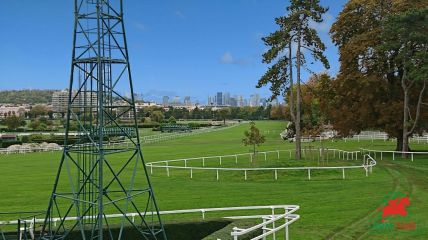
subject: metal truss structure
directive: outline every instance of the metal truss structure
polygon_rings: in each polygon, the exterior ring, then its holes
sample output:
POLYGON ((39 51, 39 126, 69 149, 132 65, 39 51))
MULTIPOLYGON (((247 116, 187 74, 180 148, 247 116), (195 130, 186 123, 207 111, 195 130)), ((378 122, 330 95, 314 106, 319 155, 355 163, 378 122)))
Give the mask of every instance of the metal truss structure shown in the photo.
POLYGON ((137 123, 130 64, 123 18, 123 0, 75 0, 75 14, 73 47, 66 127, 65 144, 47 212, 41 232, 41 239, 112 239, 167 239, 161 222, 152 187, 145 166, 141 149, 137 123), (106 145, 108 140, 128 140, 131 144, 125 146, 106 145), (79 131, 77 141, 71 142, 68 133, 73 130, 79 131), (132 116, 126 126, 119 124, 124 116, 132 116), (109 214, 121 214, 120 218, 109 220, 105 217, 109 214), (139 213, 131 218, 128 213, 139 213), (62 220, 54 223, 53 218, 62 220), (130 231, 133 235, 129 236, 130 231))

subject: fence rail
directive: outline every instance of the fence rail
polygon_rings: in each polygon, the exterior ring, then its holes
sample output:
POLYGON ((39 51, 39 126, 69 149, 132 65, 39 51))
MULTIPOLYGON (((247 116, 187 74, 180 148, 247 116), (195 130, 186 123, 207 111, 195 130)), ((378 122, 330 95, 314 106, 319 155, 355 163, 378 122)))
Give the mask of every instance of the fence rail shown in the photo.
MULTIPOLYGON (((276 240, 276 233, 284 228, 284 239, 289 240, 289 225, 298 220, 301 217, 295 213, 300 207, 297 205, 269 205, 267 206, 250 206, 236 207, 214 208, 189 209, 183 210, 178 210, 160 211, 159 215, 166 215, 200 213, 202 220, 205 220, 208 213, 229 212, 237 211, 242 212, 242 211, 269 210, 269 213, 265 214, 232 216, 224 216, 221 218, 238 220, 239 219, 258 219, 263 221, 249 228, 244 228, 234 227, 230 234, 234 240, 238 240, 248 234, 259 234, 252 240, 261 239, 265 239, 265 237, 270 236, 275 240, 276 240), (260 229, 262 233, 257 233, 260 229)), ((27 234, 33 237, 37 235, 35 231, 35 225, 38 223, 44 223, 45 219, 33 218, 25 220, 0 221, 0 225, 18 225, 24 223, 32 226, 28 228, 19 228, 18 236, 27 235, 27 234)), ((130 218, 133 222, 136 216, 140 216, 140 213, 128 213, 126 214, 115 214, 105 215, 105 217, 109 219, 118 218, 130 218)), ((66 221, 78 221, 83 220, 76 217, 69 217, 65 218, 53 218, 49 221, 55 225, 59 222, 66 221)), ((146 212, 149 217, 154 214, 153 212, 146 212)))
MULTIPOLYGON (((255 157, 253 153, 243 153, 239 154, 236 154, 217 156, 198 157, 159 161, 146 163, 146 166, 150 169, 150 173, 153 174, 153 169, 158 168, 165 169, 168 177, 170 176, 170 170, 173 169, 189 170, 189 174, 190 178, 193 178, 193 170, 210 170, 216 172, 216 180, 219 180, 221 171, 227 172, 228 171, 240 171, 244 173, 244 180, 247 180, 248 176, 248 172, 255 171, 272 171, 274 174, 274 179, 277 180, 279 171, 303 170, 307 172, 308 180, 311 180, 311 171, 318 170, 333 170, 342 169, 342 178, 345 179, 345 169, 364 169, 367 177, 372 168, 376 165, 376 161, 369 155, 363 155, 363 165, 342 166, 320 167, 308 166, 310 167, 269 167, 241 168, 219 167, 205 167, 207 161, 218 161, 218 164, 221 166, 225 160, 234 160, 237 165, 240 156, 248 156, 248 159, 251 163, 255 157), (187 163, 191 161, 200 161, 203 166, 197 167, 189 167, 187 163), (182 163, 182 166, 178 166, 170 165, 170 163, 182 163)), ((336 149, 329 149, 327 151, 333 151, 333 154, 343 158, 344 159, 350 160, 350 156, 352 156, 351 160, 357 160, 359 151, 347 151, 336 149)), ((265 156, 263 157, 266 162, 268 154, 275 154, 278 160, 280 157, 280 152, 287 152, 291 158, 293 150, 277 150, 275 151, 258 152, 257 154, 265 156)))
POLYGON ((411 157, 411 161, 413 162, 414 160, 414 156, 417 155, 427 155, 428 157, 428 152, 413 152, 407 151, 409 152, 397 151, 379 150, 367 149, 361 148, 361 150, 363 153, 367 153, 368 155, 373 154, 375 157, 376 159, 378 152, 380 155, 380 159, 383 160, 383 155, 386 154, 391 154, 394 161, 396 159, 396 155, 403 155, 403 154, 412 156, 411 157))

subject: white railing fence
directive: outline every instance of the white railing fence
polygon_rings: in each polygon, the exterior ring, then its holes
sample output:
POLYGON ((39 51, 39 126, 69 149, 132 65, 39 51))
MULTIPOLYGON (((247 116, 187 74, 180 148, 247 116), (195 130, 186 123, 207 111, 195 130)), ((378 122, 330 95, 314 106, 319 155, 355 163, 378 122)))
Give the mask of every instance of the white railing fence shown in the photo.
MULTIPOLYGON (((273 172, 274 179, 278 180, 278 172, 298 170, 307 172, 308 180, 311 180, 311 172, 318 170, 342 170, 342 178, 346 179, 345 169, 364 169, 368 177, 368 169, 370 169, 376 165, 376 161, 368 155, 364 155, 363 161, 363 165, 339 166, 319 166, 297 167, 245 167, 247 168, 237 167, 206 167, 206 161, 215 161, 221 166, 226 161, 234 161, 234 163, 238 165, 238 161, 242 161, 242 156, 247 156, 246 161, 253 162, 255 155, 252 153, 243 153, 239 154, 216 156, 198 157, 159 161, 146 163, 146 166, 150 169, 150 173, 153 174, 155 168, 165 169, 167 177, 170 177, 170 173, 171 169, 177 169, 189 171, 189 175, 192 180, 194 171, 199 170, 207 170, 216 172, 216 180, 220 180, 220 172, 224 171, 225 172, 238 171, 243 172, 244 180, 247 180, 249 172, 260 171, 269 171, 273 172), (201 166, 189 166, 188 164, 197 160, 201 166), (372 161, 368 162, 366 160, 369 156, 372 161), (179 164, 182 166, 172 165, 172 164, 179 164)), ((350 160, 358 160, 358 155, 357 151, 350 151, 352 152, 336 149, 325 149, 326 152, 331 151, 333 155, 343 159, 350 160)), ((278 150, 274 151, 258 152, 257 154, 263 156, 266 162, 268 154, 275 154, 276 158, 280 159, 281 152, 286 152, 290 159, 294 150, 278 150)))
POLYGON ((415 157, 416 156, 420 155, 421 156, 426 155, 424 156, 428 156, 428 152, 416 152, 418 151, 410 152, 397 151, 379 150, 367 149, 361 148, 361 150, 363 153, 367 153, 369 155, 373 155, 376 159, 378 154, 380 155, 380 160, 383 160, 384 156, 388 154, 392 155, 392 159, 395 160, 396 160, 397 156, 403 155, 410 156, 411 161, 413 162, 415 157))
MULTIPOLYGON (((214 208, 191 209, 181 210, 160 211, 159 215, 175 215, 201 213, 201 220, 207 220, 207 213, 216 213, 215 217, 222 213, 226 216, 221 216, 221 218, 234 220, 247 219, 260 219, 262 222, 248 228, 244 228, 234 227, 230 234, 234 240, 242 239, 245 235, 252 234, 257 234, 252 240, 260 239, 264 239, 268 236, 275 240, 277 239, 277 232, 284 229, 284 239, 289 240, 289 225, 298 220, 301 217, 295 213, 300 207, 297 205, 270 205, 266 206, 252 206, 236 207, 214 208), (237 212, 242 213, 243 211, 247 212, 254 211, 258 211, 258 215, 242 215, 238 216, 232 215, 225 215, 224 212, 237 212), (259 211, 265 211, 268 210, 268 213, 260 214, 259 211), (261 234, 257 233, 261 230, 261 234)), ((17 234, 29 234, 34 236, 35 230, 34 226, 38 223, 40 224, 44 223, 45 219, 35 218, 24 220, 0 221, 0 226, 5 225, 16 225, 21 224, 24 222, 32 225, 30 227, 17 234)), ((108 219, 120 218, 123 220, 130 219, 133 223, 136 217, 140 216, 141 213, 128 213, 126 214, 114 214, 104 215, 108 219)), ((51 218, 50 221, 55 227, 58 222, 67 221, 79 221, 85 218, 73 217, 67 217, 65 218, 51 218)), ((153 212, 149 212, 145 215, 150 216, 154 214, 153 212)))

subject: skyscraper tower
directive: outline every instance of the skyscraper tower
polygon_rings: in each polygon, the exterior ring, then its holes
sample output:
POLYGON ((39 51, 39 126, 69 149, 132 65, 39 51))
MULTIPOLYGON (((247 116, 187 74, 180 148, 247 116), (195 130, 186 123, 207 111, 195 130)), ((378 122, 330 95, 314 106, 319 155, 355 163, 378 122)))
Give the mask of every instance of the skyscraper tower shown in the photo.
POLYGON ((132 79, 123 18, 123 0, 75 0, 74 7, 75 16, 71 72, 68 93, 67 119, 64 148, 41 234, 41 239, 95 239, 99 240, 128 239, 166 239, 152 188, 143 159, 138 131, 132 79), (121 126, 118 119, 131 112, 134 119, 132 127, 121 126), (125 139, 128 144, 111 146, 105 142, 117 139, 125 139), (71 125, 77 130, 78 141, 70 141, 71 125), (115 105, 116 100, 121 100, 125 104, 115 105), (131 93, 128 98, 120 93, 131 93))

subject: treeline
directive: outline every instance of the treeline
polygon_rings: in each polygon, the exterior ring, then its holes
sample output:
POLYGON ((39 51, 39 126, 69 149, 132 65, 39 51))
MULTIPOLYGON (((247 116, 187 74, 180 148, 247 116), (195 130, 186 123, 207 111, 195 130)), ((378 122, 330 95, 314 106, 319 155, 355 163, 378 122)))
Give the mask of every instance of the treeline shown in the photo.
POLYGON ((182 108, 174 108, 170 107, 167 111, 163 108, 159 107, 151 107, 145 108, 138 113, 138 117, 143 121, 149 117, 153 121, 159 122, 165 119, 168 119, 172 117, 176 119, 212 119, 217 120, 234 119, 253 120, 270 119, 271 105, 266 108, 262 107, 251 107, 247 106, 245 107, 229 107, 217 109, 215 108, 203 108, 205 109, 197 108, 189 111, 189 110, 182 108))
POLYGON ((0 91, 0 103, 19 104, 28 104, 47 103, 51 103, 52 99, 52 93, 59 90, 8 90, 6 91, 0 91))

